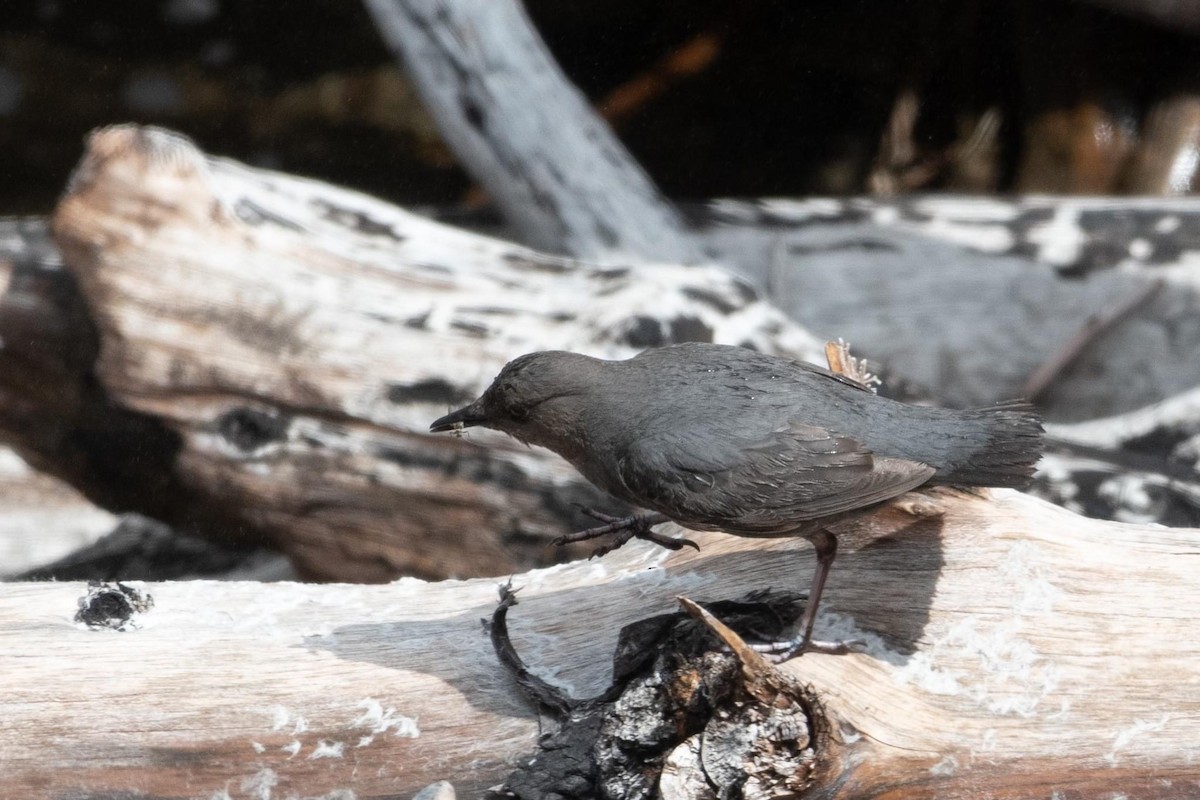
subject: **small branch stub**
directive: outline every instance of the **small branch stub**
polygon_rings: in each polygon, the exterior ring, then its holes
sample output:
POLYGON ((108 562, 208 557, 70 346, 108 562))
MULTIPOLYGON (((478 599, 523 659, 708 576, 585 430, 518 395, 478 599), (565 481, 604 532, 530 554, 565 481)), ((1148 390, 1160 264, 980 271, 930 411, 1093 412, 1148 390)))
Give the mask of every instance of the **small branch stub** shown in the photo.
MULTIPOLYGON (((741 666, 742 681, 727 702, 718 707, 702 733, 676 748, 699 753, 700 759, 694 763, 723 797, 768 798, 801 793, 813 785, 820 759, 830 742, 824 734, 823 712, 811 690, 780 670, 742 640, 736 632, 698 604, 682 596, 677 599, 682 607, 716 634, 728 646, 741 666), (728 788, 741 787, 737 795, 727 794, 728 788)), ((675 769, 669 781, 664 770, 664 783, 692 783, 685 770, 675 769)), ((667 760, 675 766, 686 762, 674 753, 667 760)), ((687 797, 662 787, 663 797, 687 797)))

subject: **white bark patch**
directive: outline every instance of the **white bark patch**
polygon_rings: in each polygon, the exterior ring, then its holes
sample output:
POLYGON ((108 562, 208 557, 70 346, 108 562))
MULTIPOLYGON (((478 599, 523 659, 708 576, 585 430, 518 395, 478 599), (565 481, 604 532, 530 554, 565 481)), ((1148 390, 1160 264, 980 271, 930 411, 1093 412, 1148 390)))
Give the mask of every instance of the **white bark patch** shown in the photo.
POLYGON ((351 727, 368 730, 369 735, 361 738, 357 746, 361 747, 371 742, 374 736, 389 731, 395 736, 405 738, 416 738, 421 735, 417 719, 400 714, 392 707, 385 708, 381 702, 373 698, 365 698, 357 704, 357 708, 363 709, 362 713, 352 721, 351 727))
POLYGON ((1087 242, 1087 238, 1081 229, 1079 223, 1079 209, 1071 206, 1063 206, 1056 209, 1050 222, 1035 226, 1030 230, 1028 237, 1031 242, 1039 246, 1038 259, 1057 266, 1071 265, 1076 262, 1083 247, 1087 242))
POLYGON ((932 775, 939 776, 949 776, 957 773, 959 766, 958 760, 952 755, 946 755, 938 762, 931 767, 929 771, 932 775))
MULTIPOLYGON (((1158 720, 1135 719, 1129 726, 1118 731, 1114 736, 1111 749, 1105 756, 1105 760, 1113 766, 1117 766, 1119 762, 1119 753, 1129 748, 1131 744, 1147 734, 1163 731, 1172 720, 1174 715, 1165 712, 1158 720)), ((1193 751, 1196 745, 1192 743, 1193 751)))
POLYGON ((256 773, 242 780, 240 786, 241 790, 256 800, 271 800, 273 789, 278 783, 278 774, 270 768, 263 768, 256 773))
POLYGON ((1057 691, 1061 680, 1058 667, 1040 653, 1026 635, 1026 630, 1036 630, 1039 618, 1052 613, 1054 605, 1061 592, 1052 582, 1042 554, 1036 545, 1028 541, 1017 541, 995 569, 1011 584, 1011 601, 1006 613, 998 617, 968 615, 949 627, 944 634, 898 670, 897 677, 935 695, 963 695, 995 715, 1029 717, 1046 710, 1042 706, 1043 700, 1057 691), (946 664, 965 662, 978 667, 968 670, 946 664))
POLYGON ((288 730, 293 736, 309 731, 309 722, 303 715, 295 715, 288 709, 282 706, 276 705, 267 710, 272 716, 270 731, 277 732, 288 730))
POLYGON ((345 744, 340 741, 336 741, 325 739, 318 741, 312 752, 308 757, 311 760, 326 758, 342 758, 344 752, 345 744))

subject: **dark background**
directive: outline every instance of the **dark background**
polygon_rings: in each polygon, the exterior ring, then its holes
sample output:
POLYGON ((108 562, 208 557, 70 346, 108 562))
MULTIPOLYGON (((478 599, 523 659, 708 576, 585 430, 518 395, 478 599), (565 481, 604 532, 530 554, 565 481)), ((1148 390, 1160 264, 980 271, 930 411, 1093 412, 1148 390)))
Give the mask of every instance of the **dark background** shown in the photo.
MULTIPOLYGON (((612 120, 622 139, 669 195, 680 199, 731 196, 886 193, 919 190, 1172 194, 1193 191, 1200 134, 1200 48, 1190 11, 1154 18, 1155 0, 964 0, 803 2, 796 0, 528 0, 526 7, 572 81, 612 120), (1132 13, 1104 6, 1135 6, 1132 13)), ((64 185, 88 129, 128 121, 165 125, 192 136, 208 152, 357 187, 403 204, 478 205, 484 201, 444 145, 358 2, 231 0, 113 1, 7 0, 0 28, 0 214, 48 212, 64 185)))

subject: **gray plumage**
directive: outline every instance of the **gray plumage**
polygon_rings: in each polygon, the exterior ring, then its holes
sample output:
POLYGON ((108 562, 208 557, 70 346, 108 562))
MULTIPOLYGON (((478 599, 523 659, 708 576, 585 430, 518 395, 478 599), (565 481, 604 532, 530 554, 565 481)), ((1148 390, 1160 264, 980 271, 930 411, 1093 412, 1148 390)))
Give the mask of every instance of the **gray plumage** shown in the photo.
POLYGON ((488 426, 561 454, 595 485, 632 504, 655 511, 688 527, 752 536, 811 536, 827 522, 867 510, 920 485, 1020 486, 1027 482, 1041 453, 1042 428, 1034 412, 1024 403, 1008 403, 985 409, 960 411, 913 406, 880 397, 854 381, 816 366, 737 347, 692 343, 649 350, 625 361, 607 361, 556 350, 524 355, 507 364, 478 401, 433 423, 432 430, 446 430, 458 424, 488 426))

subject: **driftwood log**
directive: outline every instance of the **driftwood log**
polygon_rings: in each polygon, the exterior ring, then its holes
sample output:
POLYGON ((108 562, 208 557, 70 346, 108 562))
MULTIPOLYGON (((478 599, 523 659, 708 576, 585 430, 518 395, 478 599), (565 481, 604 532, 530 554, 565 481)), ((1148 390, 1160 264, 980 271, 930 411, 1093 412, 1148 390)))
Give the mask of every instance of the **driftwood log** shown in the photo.
MULTIPOLYGON (((990 498, 946 492, 913 495, 840 532, 843 543, 817 626, 823 637, 852 635, 867 641, 867 652, 844 656, 806 655, 784 666, 820 699, 810 797, 969 798, 1184 798, 1200 793, 1200 640, 1193 634, 1199 531, 1092 521, 1013 491, 998 491, 990 498)), ((409 578, 383 586, 187 582, 139 586, 154 602, 126 631, 90 630, 73 620, 83 583, 0 584, 0 736, 6 797, 408 797, 433 780, 448 779, 465 797, 502 782, 519 763, 538 756, 539 720, 496 659, 478 622, 496 606, 495 581, 429 583, 409 578)), ((583 696, 603 689, 618 627, 674 608, 677 594, 704 601, 743 596, 750 588, 798 586, 813 561, 806 543, 697 534, 702 550, 669 554, 639 542, 601 559, 538 570, 513 578, 521 601, 507 619, 515 646, 536 673, 583 696)))
MULTIPOLYGON (((616 357, 670 341, 705 338, 820 359, 817 343, 739 280, 713 267, 587 265, 444 227, 359 194, 204 156, 185 140, 162 131, 122 127, 97 132, 53 218, 54 236, 79 294, 67 304, 95 326, 97 358, 76 374, 71 390, 29 378, 12 387, 15 395, 32 383, 48 400, 24 403, 5 435, 37 464, 73 463, 72 480, 123 475, 101 504, 241 541, 268 541, 288 554, 302 576, 327 580, 382 581, 396 577, 501 574, 553 557, 545 542, 580 523, 572 501, 602 507, 610 502, 556 458, 483 431, 473 441, 427 436, 428 422, 480 391, 506 360, 525 351, 557 347, 616 357), (99 428, 111 418, 109 439, 74 434, 99 428)), ((26 314, 15 334, 45 323, 26 314)))
MULTIPOLYGON (((1190 197, 997 197, 917 194, 890 198, 728 199, 681 206, 708 256, 748 281, 804 328, 821 338, 844 337, 883 368, 892 388, 963 407, 1024 394, 1032 376, 1051 366, 1037 401, 1051 419, 1076 421, 1130 412, 1200 384, 1200 282, 1200 200, 1190 197), (1083 344, 1069 360, 1061 359, 1082 334, 1083 344)), ((438 216, 449 223, 494 233, 494 218, 444 211, 438 216)))
MULTIPOLYGON (((549 558, 544 541, 583 522, 570 502, 607 503, 554 459, 483 432, 466 442, 422 436, 427 421, 479 389, 505 359, 526 350, 557 346, 616 356, 666 341, 707 337, 815 358, 811 340, 736 281, 710 269, 645 266, 600 268, 563 260, 428 221, 354 193, 205 157, 183 140, 161 132, 124 128, 102 133, 58 216, 59 234, 72 259, 67 269, 39 220, 0 221, 0 432, 30 463, 69 482, 104 509, 137 513, 241 547, 264 543, 284 550, 306 577, 356 581, 508 572, 549 558), (314 380, 326 396, 311 404, 314 380)), ((886 356, 892 377, 937 385, 938 393, 963 404, 1014 395, 1030 371, 1098 311, 1155 279, 1166 284, 1138 313, 1089 349, 1046 400, 1051 408, 1128 405, 1194 381, 1199 294, 1189 261, 1200 216, 1193 203, 1065 200, 1057 211, 1044 201, 901 200, 713 204, 703 236, 713 253, 759 270, 751 276, 772 298, 826 334, 847 330, 869 356, 886 356), (1123 260, 1131 252, 1147 255, 1144 274, 1123 260), (1021 307, 1022 325, 1007 323, 1004 308, 1021 307)), ((1121 473, 1148 465, 1109 453, 1099 471, 1093 458, 1058 463, 1041 494, 1095 515, 1195 525, 1195 479, 1152 464, 1149 491, 1130 491, 1121 473)), ((1159 441, 1174 442, 1184 466, 1196 425, 1172 418, 1159 430, 1135 411, 1141 433, 1124 449, 1144 455, 1159 441)))

